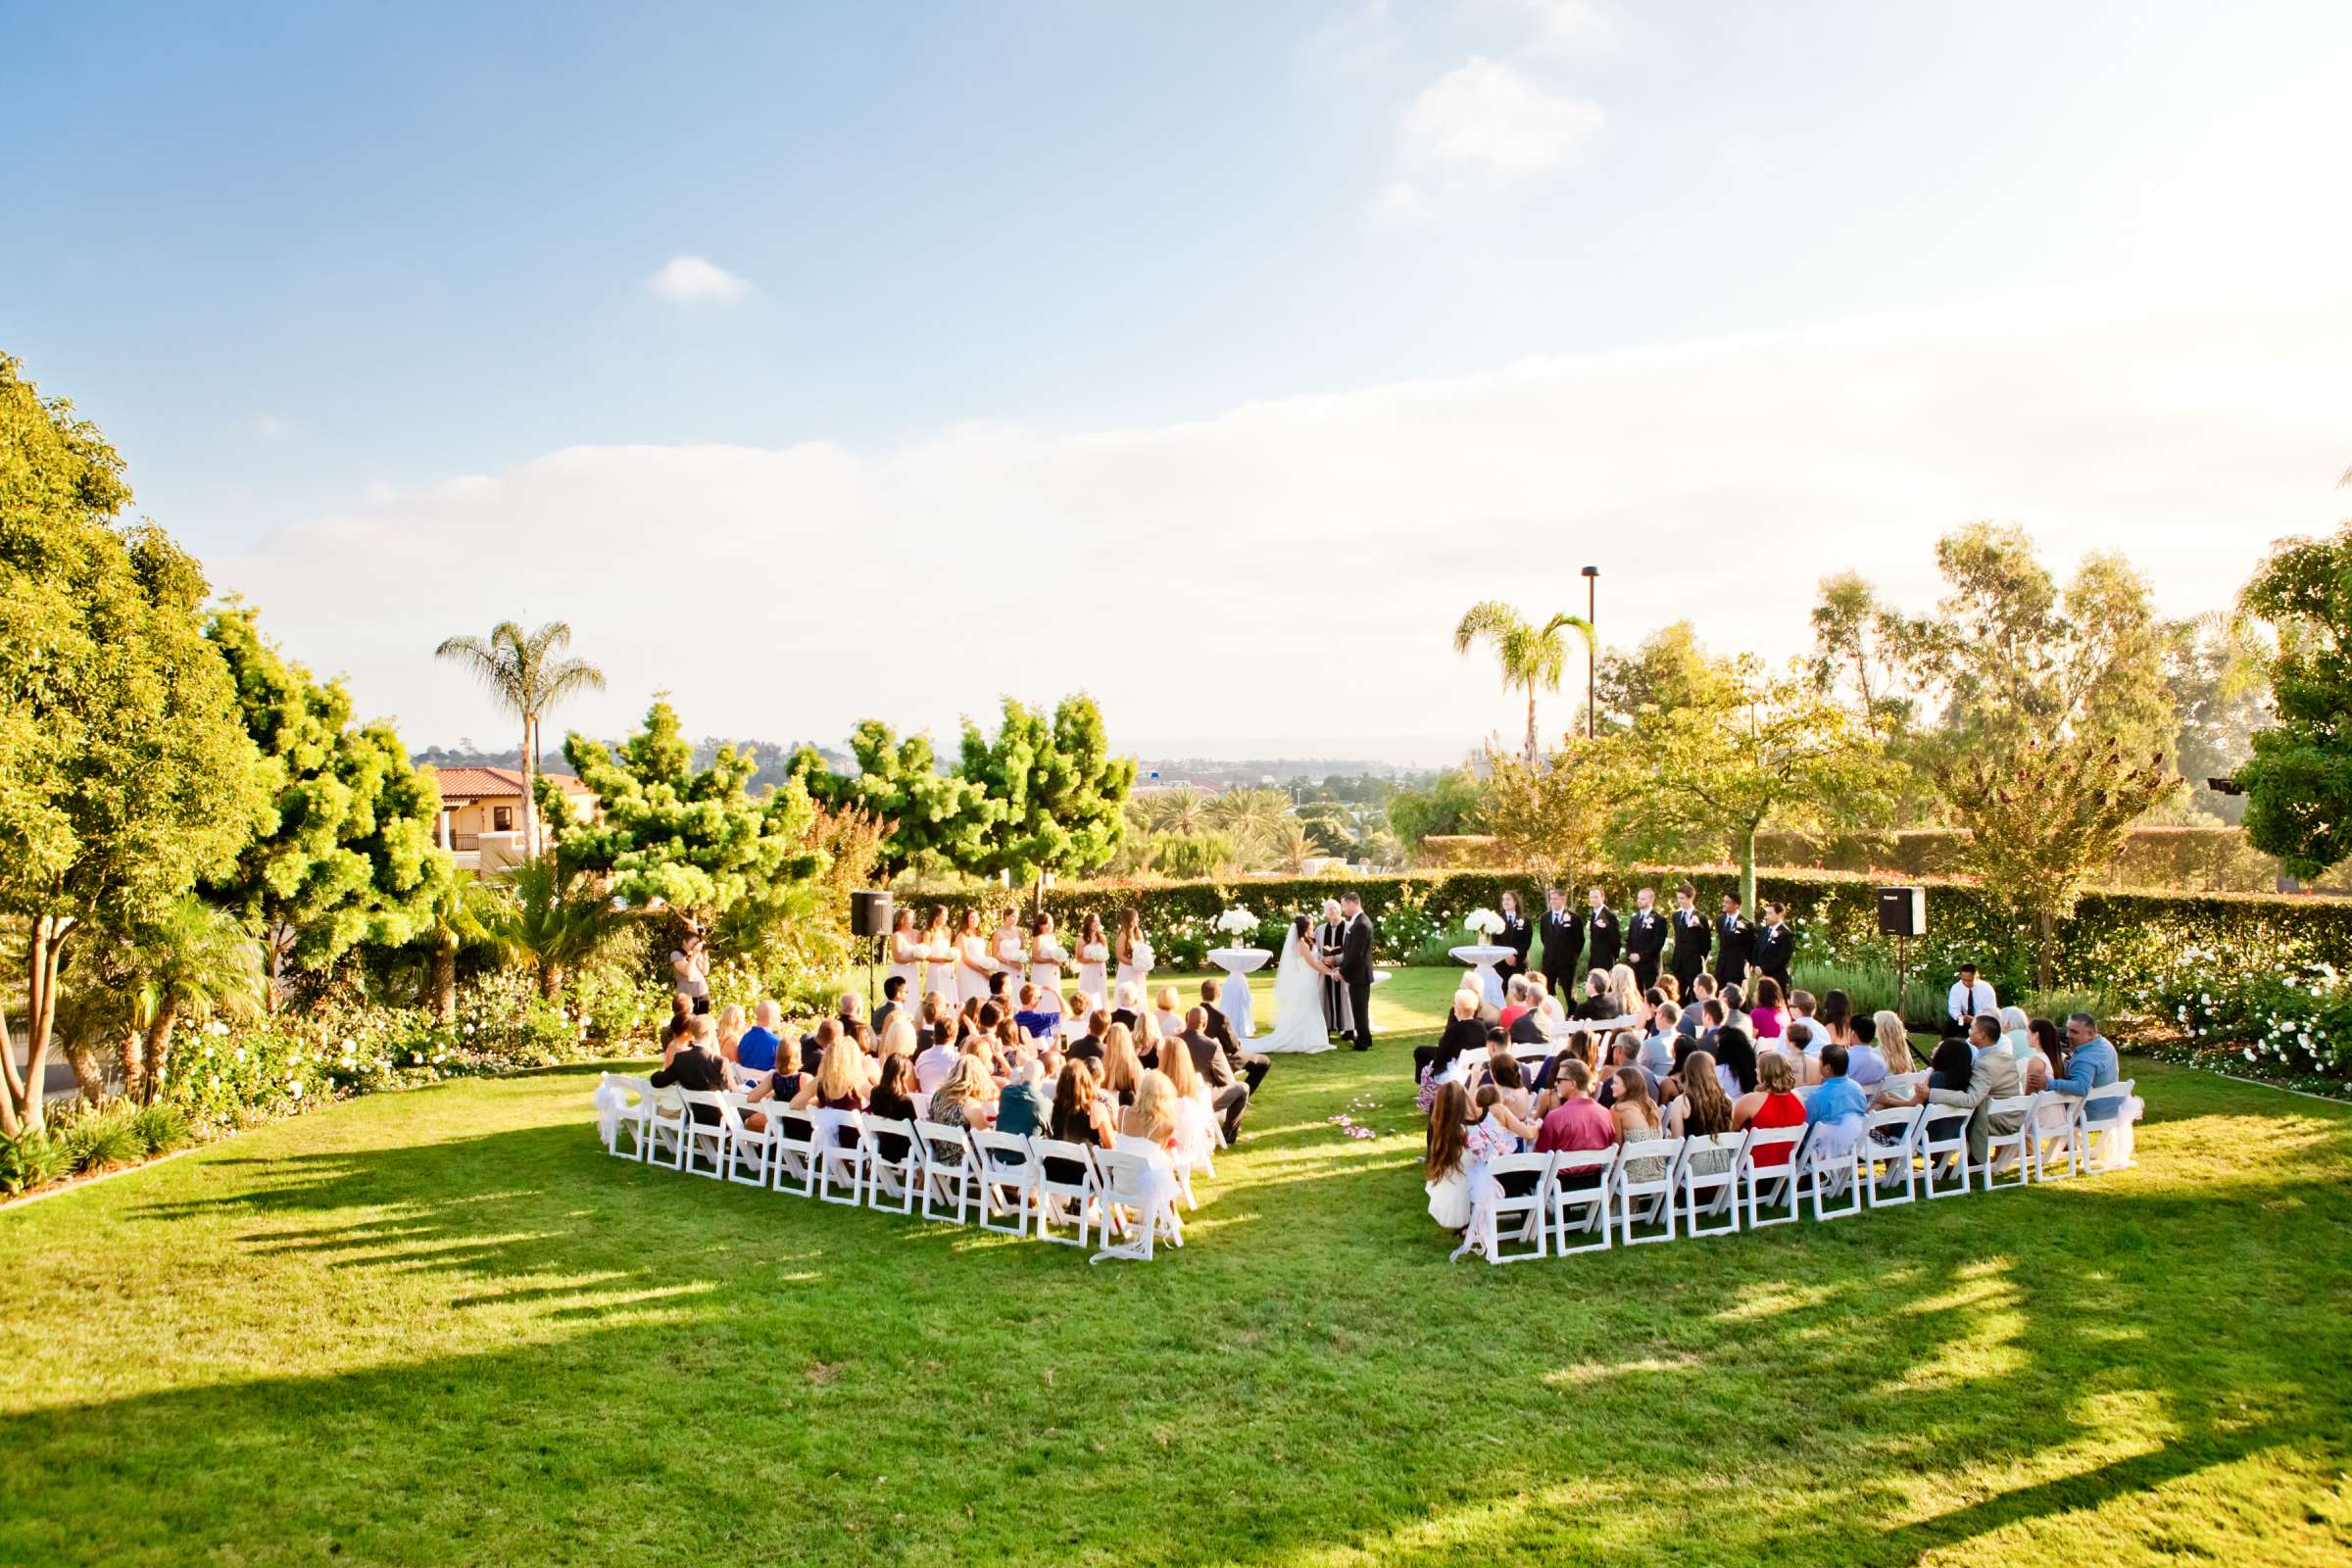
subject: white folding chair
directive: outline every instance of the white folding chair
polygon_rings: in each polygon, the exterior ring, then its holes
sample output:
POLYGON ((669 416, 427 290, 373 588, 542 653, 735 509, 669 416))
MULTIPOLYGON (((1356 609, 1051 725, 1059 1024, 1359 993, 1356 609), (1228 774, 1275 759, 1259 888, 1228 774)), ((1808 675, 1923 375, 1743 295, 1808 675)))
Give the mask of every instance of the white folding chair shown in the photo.
POLYGON ((1155 1237, 1164 1231, 1173 1245, 1182 1246, 1181 1221, 1174 1208, 1174 1175, 1155 1159, 1150 1145, 1123 1137, 1112 1150, 1089 1150, 1099 1184, 1101 1213, 1100 1248, 1089 1259, 1090 1264, 1112 1258, 1152 1261, 1155 1237))
POLYGON ((979 1226, 984 1229, 1016 1236, 1027 1235, 1037 1188, 1038 1167, 1027 1137, 975 1128, 969 1132, 969 1140, 980 1159, 979 1226), (1012 1224, 992 1223, 992 1216, 1011 1215, 1012 1224))
POLYGON ((2038 1097, 2023 1095, 1991 1099, 1986 1105, 1987 1129, 1985 1152, 1979 1171, 1984 1191, 1993 1192, 2004 1172, 2014 1178, 2006 1185, 2021 1188, 2031 1183, 2030 1153, 2035 1138, 2034 1111, 2038 1097), (2001 1131, 1993 1123, 2006 1117, 2015 1123, 2008 1131, 2001 1131))
POLYGON ((2135 1080, 2121 1080, 2114 1084, 2093 1090, 2082 1101, 2078 1114, 2083 1165, 2086 1172, 2097 1173, 2132 1167, 2135 1162, 2132 1152, 2132 1134, 2130 1118, 2135 1080))
POLYGON ((1904 1074, 1889 1074, 1869 1091, 1875 1096, 1884 1096, 1906 1100, 1918 1086, 1926 1082, 1930 1076, 1928 1072, 1921 1071, 1904 1074))
POLYGON ((1607 1150, 1563 1152, 1556 1154, 1547 1181, 1547 1205, 1552 1218, 1554 1251, 1559 1255, 1610 1249, 1613 1244, 1611 1229, 1612 1200, 1620 1154, 1615 1147, 1607 1150), (1571 1247, 1570 1236, 1589 1236, 1595 1238, 1571 1247))
POLYGON ((650 1145, 655 1091, 648 1080, 642 1076, 607 1073, 600 1076, 599 1100, 603 1103, 602 1126, 609 1153, 618 1157, 645 1160, 650 1145))
POLYGON ((792 1110, 785 1102, 771 1099, 760 1103, 768 1107, 772 1183, 775 1190, 813 1198, 818 1176, 817 1138, 814 1116, 809 1110, 792 1110))
POLYGON ((1689 1136, 1675 1177, 1676 1191, 1684 1211, 1686 1233, 1693 1238, 1736 1234, 1740 1228, 1739 1207, 1735 1200, 1737 1164, 1747 1140, 1746 1131, 1709 1135, 1689 1136))
POLYGON ((1475 1250, 1492 1264, 1544 1257, 1548 1250, 1545 1206, 1554 1155, 1547 1152, 1501 1155, 1485 1161, 1483 1178, 1474 1171, 1472 1214, 1462 1241, 1448 1260, 1475 1250), (1534 1243, 1530 1249, 1506 1253, 1503 1245, 1506 1236, 1513 1241, 1534 1243))
POLYGON ((1663 1167, 1644 1166, 1653 1173, 1640 1178, 1631 1173, 1634 1162, 1623 1157, 1622 1150, 1615 1170, 1611 1203, 1615 1208, 1624 1246, 1672 1241, 1676 1233, 1675 1183, 1688 1140, 1669 1138, 1646 1141, 1641 1148, 1643 1162, 1663 1155, 1663 1167), (1662 1226, 1652 1234, 1637 1235, 1637 1226, 1662 1226))
POLYGON ((869 1150, 860 1136, 862 1119, 858 1113, 814 1108, 810 1113, 815 1138, 816 1197, 823 1201, 857 1206, 861 1202, 869 1150), (836 1196, 837 1183, 845 1189, 847 1196, 836 1196), (841 1138, 845 1132, 853 1141, 845 1144, 841 1138))
POLYGON ((866 1190, 868 1206, 904 1214, 912 1214, 921 1185, 922 1150, 913 1122, 877 1117, 867 1113, 858 1117, 861 1128, 861 1145, 866 1151, 866 1190), (882 1143, 885 1138, 904 1144, 896 1158, 887 1155, 882 1143))
POLYGON ((2032 1135, 2029 1149, 2036 1181, 2047 1182, 2077 1176, 2082 1150, 2081 1117, 2082 1102, 2078 1098, 2047 1091, 2038 1098, 2032 1121, 2032 1135), (2063 1157, 2064 1172, 2055 1169, 2063 1157))
POLYGON ((645 1159, 650 1163, 660 1163, 675 1168, 682 1166, 685 1152, 684 1125, 686 1113, 680 1091, 673 1086, 653 1090, 649 1100, 649 1113, 646 1126, 645 1159))
POLYGON ((725 1101, 723 1093, 680 1088, 679 1092, 686 1113, 680 1128, 685 1141, 680 1166, 686 1172, 723 1179, 728 1157, 728 1129, 724 1118, 725 1101), (697 1110, 709 1110, 708 1120, 696 1115, 697 1110))
POLYGON ((741 1094, 729 1093, 722 1096, 722 1112, 725 1121, 729 1152, 727 1178, 740 1184, 766 1187, 771 1181, 771 1162, 775 1141, 771 1121, 763 1117, 764 1126, 759 1130, 751 1129, 746 1120, 746 1103, 741 1094))
POLYGON ((1968 1194, 1972 1169, 1967 1134, 1971 1112, 1967 1108, 1930 1102, 1922 1117, 1917 1143, 1923 1168, 1922 1175, 1926 1196, 1931 1199, 1968 1194), (1938 1172, 1957 1174, 1957 1187, 1937 1185, 1938 1172))
POLYGON ((1873 1208, 1898 1205, 1915 1200, 1917 1144, 1925 1118, 1924 1106, 1898 1105, 1871 1111, 1865 1118, 1864 1135, 1858 1150, 1864 1168, 1868 1201, 1873 1208))
POLYGON ((968 1143, 964 1128, 919 1119, 914 1126, 922 1149, 921 1212, 926 1219, 952 1218, 956 1223, 963 1224, 966 1205, 983 1202, 978 1184, 980 1161, 968 1143), (934 1204, 953 1204, 952 1214, 940 1214, 934 1204))
POLYGON ((1801 1190, 1801 1160, 1808 1128, 1800 1124, 1787 1127, 1747 1129, 1748 1138, 1734 1168, 1737 1185, 1737 1202, 1742 1206, 1748 1230, 1798 1220, 1801 1190), (1785 1156, 1769 1155, 1774 1149, 1786 1151, 1785 1156), (1777 1211, 1768 1219, 1764 1213, 1768 1207, 1777 1211))
POLYGON ((1803 1185, 1810 1191, 1813 1215, 1817 1222, 1861 1213, 1868 1171, 1860 1145, 1867 1135, 1867 1117, 1852 1115, 1813 1125, 1804 1146, 1803 1185))
POLYGON ((1028 1144, 1037 1165, 1035 1184, 1035 1235, 1041 1240, 1083 1247, 1101 1192, 1101 1182, 1093 1164, 1087 1145, 1033 1136, 1028 1144), (1055 1235, 1053 1225, 1072 1222, 1075 1236, 1055 1235))

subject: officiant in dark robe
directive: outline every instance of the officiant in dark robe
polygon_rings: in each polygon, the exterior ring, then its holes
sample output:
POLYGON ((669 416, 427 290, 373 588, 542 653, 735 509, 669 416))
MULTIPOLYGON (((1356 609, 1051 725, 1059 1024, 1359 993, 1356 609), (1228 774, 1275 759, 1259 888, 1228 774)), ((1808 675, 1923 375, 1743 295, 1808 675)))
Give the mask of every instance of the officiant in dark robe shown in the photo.
MULTIPOLYGON (((1322 1001, 1328 1035, 1350 1035, 1353 1030, 1353 1018, 1346 984, 1334 974, 1322 978, 1322 1001)), ((1337 900, 1327 900, 1323 908, 1324 919, 1314 932, 1318 949, 1327 964, 1336 966, 1340 956, 1346 928, 1337 900)))

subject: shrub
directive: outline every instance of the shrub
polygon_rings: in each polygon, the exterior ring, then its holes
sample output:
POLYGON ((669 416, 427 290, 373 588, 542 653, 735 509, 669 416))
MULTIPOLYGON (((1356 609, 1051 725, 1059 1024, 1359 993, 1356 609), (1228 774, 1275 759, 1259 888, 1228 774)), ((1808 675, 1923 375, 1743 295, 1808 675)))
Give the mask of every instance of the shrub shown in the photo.
POLYGON ((136 1162, 146 1156, 146 1148, 131 1110, 119 1102, 73 1115, 54 1135, 61 1148, 67 1167, 76 1174, 136 1162))
POLYGON ((184 1112, 176 1105, 168 1102, 160 1102, 139 1107, 131 1116, 131 1122, 146 1154, 152 1156, 167 1153, 187 1146, 194 1141, 194 1132, 184 1112))
POLYGON ((70 1173, 71 1167, 65 1151, 57 1139, 44 1135, 27 1133, 12 1138, 0 1138, 0 1192, 12 1196, 45 1185, 70 1173))

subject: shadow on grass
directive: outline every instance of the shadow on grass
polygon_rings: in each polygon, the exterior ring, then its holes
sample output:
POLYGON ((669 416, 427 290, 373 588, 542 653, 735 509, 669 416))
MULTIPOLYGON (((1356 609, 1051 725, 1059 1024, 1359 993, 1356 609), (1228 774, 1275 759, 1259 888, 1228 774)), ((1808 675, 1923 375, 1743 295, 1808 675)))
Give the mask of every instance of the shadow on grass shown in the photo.
MULTIPOLYGON (((1089 1269, 1077 1251, 744 1188, 608 1158, 582 1119, 402 1147, 250 1160, 240 1192, 133 1209, 139 1222, 220 1221, 250 1269, 350 1279, 416 1313, 416 1349, 351 1369, 75 1401, 5 1418, 0 1555, 23 1560, 508 1560, 541 1557, 703 1561, 719 1552, 845 1561, 1283 1561, 1348 1547, 1401 1561, 1549 1551, 1594 1561, 1902 1562, 2013 1526, 2046 1528, 2213 1468, 2283 1452, 2274 1514, 2137 1518, 2147 1550, 2269 1527, 2325 1544, 2331 1528, 2288 1494, 2344 1461, 2347 1372, 2340 1342, 2349 1123, 2261 1176, 2230 1171, 2227 1199, 2142 1172, 1514 1268, 1446 1263, 1408 1157, 1307 1137, 1305 1076, 1269 1101, 1268 1135, 1235 1149, 1192 1249, 1155 1266, 1089 1269)), ((2143 1136, 2143 1160, 2164 1159, 2162 1122, 2143 1136)))

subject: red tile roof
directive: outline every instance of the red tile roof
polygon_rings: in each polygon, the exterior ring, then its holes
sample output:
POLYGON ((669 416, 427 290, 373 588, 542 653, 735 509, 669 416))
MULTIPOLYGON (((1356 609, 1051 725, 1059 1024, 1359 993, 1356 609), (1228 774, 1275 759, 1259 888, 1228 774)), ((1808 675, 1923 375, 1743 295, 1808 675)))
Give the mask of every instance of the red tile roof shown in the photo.
MULTIPOLYGON (((439 788, 443 800, 508 797, 519 798, 521 794, 521 774, 519 768, 452 766, 437 769, 439 788)), ((547 777, 567 795, 587 795, 592 793, 576 776, 564 773, 548 773, 540 776, 547 777)))

